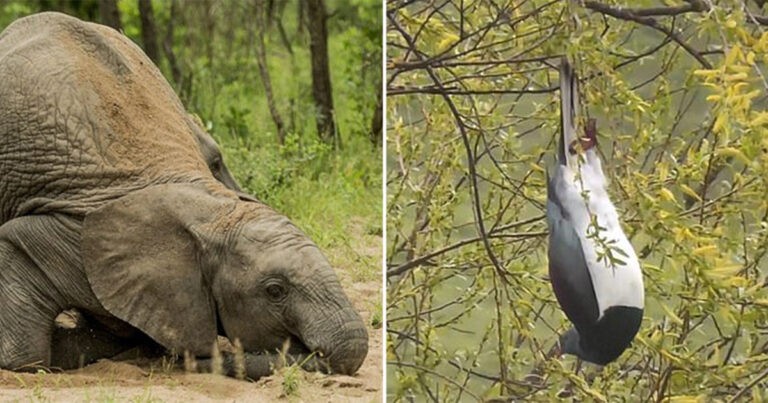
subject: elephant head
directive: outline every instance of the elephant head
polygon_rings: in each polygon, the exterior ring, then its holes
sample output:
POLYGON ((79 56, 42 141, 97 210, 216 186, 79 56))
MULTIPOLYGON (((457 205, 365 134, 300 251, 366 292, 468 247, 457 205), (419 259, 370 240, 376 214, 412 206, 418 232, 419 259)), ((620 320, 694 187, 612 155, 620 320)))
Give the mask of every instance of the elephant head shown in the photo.
POLYGON ((213 176, 220 182, 230 189, 237 192, 243 192, 224 162, 222 154, 218 145, 212 136, 205 131, 199 117, 193 114, 188 114, 187 119, 187 125, 193 134, 198 144, 201 153, 205 161, 213 176))
POLYGON ((209 356, 218 333, 240 341, 245 351, 251 353, 275 353, 287 341, 291 343, 289 354, 317 353, 332 372, 352 375, 360 366, 367 353, 367 333, 363 322, 345 295, 332 268, 315 244, 286 218, 261 203, 242 201, 216 183, 156 185, 124 196, 88 214, 85 218, 82 235, 83 261, 87 278, 99 302, 113 315, 139 329, 166 348, 180 352, 185 350, 199 357, 209 356))
POLYGON ((213 177, 229 189, 235 191, 240 199, 244 201, 249 201, 258 202, 258 199, 242 190, 236 180, 227 167, 220 149, 213 137, 205 130, 200 118, 192 114, 188 114, 187 119, 187 124, 191 130, 196 140, 202 155, 213 177))

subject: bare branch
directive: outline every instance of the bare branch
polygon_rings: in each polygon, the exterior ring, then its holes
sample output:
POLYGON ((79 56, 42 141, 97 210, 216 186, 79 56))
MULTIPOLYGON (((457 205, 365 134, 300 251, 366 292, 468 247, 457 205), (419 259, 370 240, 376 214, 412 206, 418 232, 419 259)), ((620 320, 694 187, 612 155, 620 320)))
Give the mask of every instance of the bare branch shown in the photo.
MULTIPOLYGON (((665 34, 668 37, 677 43, 699 62, 702 66, 708 69, 712 68, 711 63, 704 58, 701 53, 686 42, 676 33, 670 29, 658 23, 657 19, 640 14, 635 13, 639 10, 613 7, 596 1, 584 1, 585 7, 594 11, 619 19, 631 21, 647 26, 665 34)), ((703 8, 695 11, 703 11, 706 9, 703 8)), ((698 4, 700 2, 691 2, 698 4)))

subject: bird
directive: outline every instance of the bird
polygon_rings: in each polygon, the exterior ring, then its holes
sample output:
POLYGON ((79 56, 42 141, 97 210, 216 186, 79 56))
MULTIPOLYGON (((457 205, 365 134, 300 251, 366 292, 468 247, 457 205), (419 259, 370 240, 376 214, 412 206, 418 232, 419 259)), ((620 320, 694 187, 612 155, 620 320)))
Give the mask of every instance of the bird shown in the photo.
POLYGON ((547 171, 547 207, 549 278, 558 303, 573 326, 559 337, 559 353, 575 355, 582 360, 603 366, 617 359, 629 346, 640 328, 644 310, 644 293, 642 272, 638 258, 630 242, 622 229, 617 211, 607 193, 607 183, 597 151, 597 137, 596 120, 586 120, 584 136, 578 136, 577 129, 579 98, 577 76, 568 59, 562 58, 560 70, 561 117, 560 139, 554 168, 547 171))

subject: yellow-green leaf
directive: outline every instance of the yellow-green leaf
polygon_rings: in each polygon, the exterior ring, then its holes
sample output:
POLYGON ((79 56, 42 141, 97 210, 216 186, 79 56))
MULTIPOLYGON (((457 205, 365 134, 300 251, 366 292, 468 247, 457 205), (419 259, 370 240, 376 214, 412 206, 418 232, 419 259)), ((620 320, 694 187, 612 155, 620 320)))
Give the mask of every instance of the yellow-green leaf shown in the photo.
POLYGON ((715 151, 715 155, 719 157, 728 157, 735 158, 748 165, 751 161, 739 150, 735 148, 731 147, 726 147, 724 148, 720 148, 715 151))
POLYGON ((439 52, 443 52, 459 40, 459 36, 453 33, 444 33, 443 37, 439 43, 438 42, 437 48, 439 52))
POLYGON ((669 201, 673 201, 674 203, 675 199, 674 195, 672 192, 665 188, 661 188, 660 191, 660 197, 664 200, 669 201))
POLYGON ((664 311, 667 315, 675 324, 679 325, 683 325, 683 320, 678 316, 665 304, 661 304, 661 306, 664 311))
POLYGON ((740 264, 724 261, 718 264, 713 268, 708 271, 710 276, 723 278, 727 277, 734 276, 744 267, 740 264))
POLYGON ((702 201, 701 197, 694 190, 688 186, 684 184, 680 184, 681 191, 685 194, 695 199, 700 202, 702 201))
POLYGON ((694 249, 691 254, 698 256, 702 256, 712 254, 716 252, 718 248, 714 245, 706 245, 708 246, 704 246, 694 249))

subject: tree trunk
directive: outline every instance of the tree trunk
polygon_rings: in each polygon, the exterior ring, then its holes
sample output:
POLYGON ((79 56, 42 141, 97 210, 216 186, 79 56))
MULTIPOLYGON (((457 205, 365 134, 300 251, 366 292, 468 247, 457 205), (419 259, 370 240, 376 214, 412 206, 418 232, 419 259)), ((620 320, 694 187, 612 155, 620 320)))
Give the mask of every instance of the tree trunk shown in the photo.
POLYGON ((177 59, 173 50, 174 34, 175 21, 177 8, 177 0, 172 0, 170 3, 170 13, 163 44, 163 50, 168 60, 171 73, 177 91, 181 92, 182 87, 183 75, 177 59))
POLYGON ((375 107, 371 126, 370 139, 371 143, 375 146, 379 146, 382 142, 382 132, 383 116, 382 87, 380 84, 377 93, 377 101, 375 107))
POLYGON ((141 24, 141 29, 142 41, 144 45, 144 50, 148 57, 157 65, 159 65, 159 56, 157 40, 157 32, 151 0, 140 0, 138 1, 141 24))
POLYGON ((271 81, 267 61, 264 38, 267 25, 266 9, 263 0, 255 0, 255 9, 257 17, 256 56, 260 77, 263 84, 270 113, 276 128, 279 145, 285 144, 286 130, 285 125, 276 104, 272 90, 271 81))
POLYGON ((332 95, 327 44, 326 13, 324 0, 306 0, 307 26, 310 36, 310 46, 311 56, 313 97, 315 102, 317 133, 324 142, 340 146, 340 139, 336 132, 332 95))
POLYGON ((282 20, 287 1, 282 1, 277 4, 277 8, 275 11, 273 20, 276 22, 277 27, 281 40, 283 44, 293 58, 293 52, 291 44, 286 31, 282 22, 282 20))
POLYGON ((302 0, 296 2, 297 4, 297 21, 298 21, 296 33, 297 36, 301 36, 303 34, 305 26, 305 9, 304 4, 306 3, 302 0))
POLYGON ((100 20, 102 24, 109 26, 119 31, 122 31, 122 27, 120 15, 119 10, 117 4, 117 0, 99 0, 99 8, 100 20))

